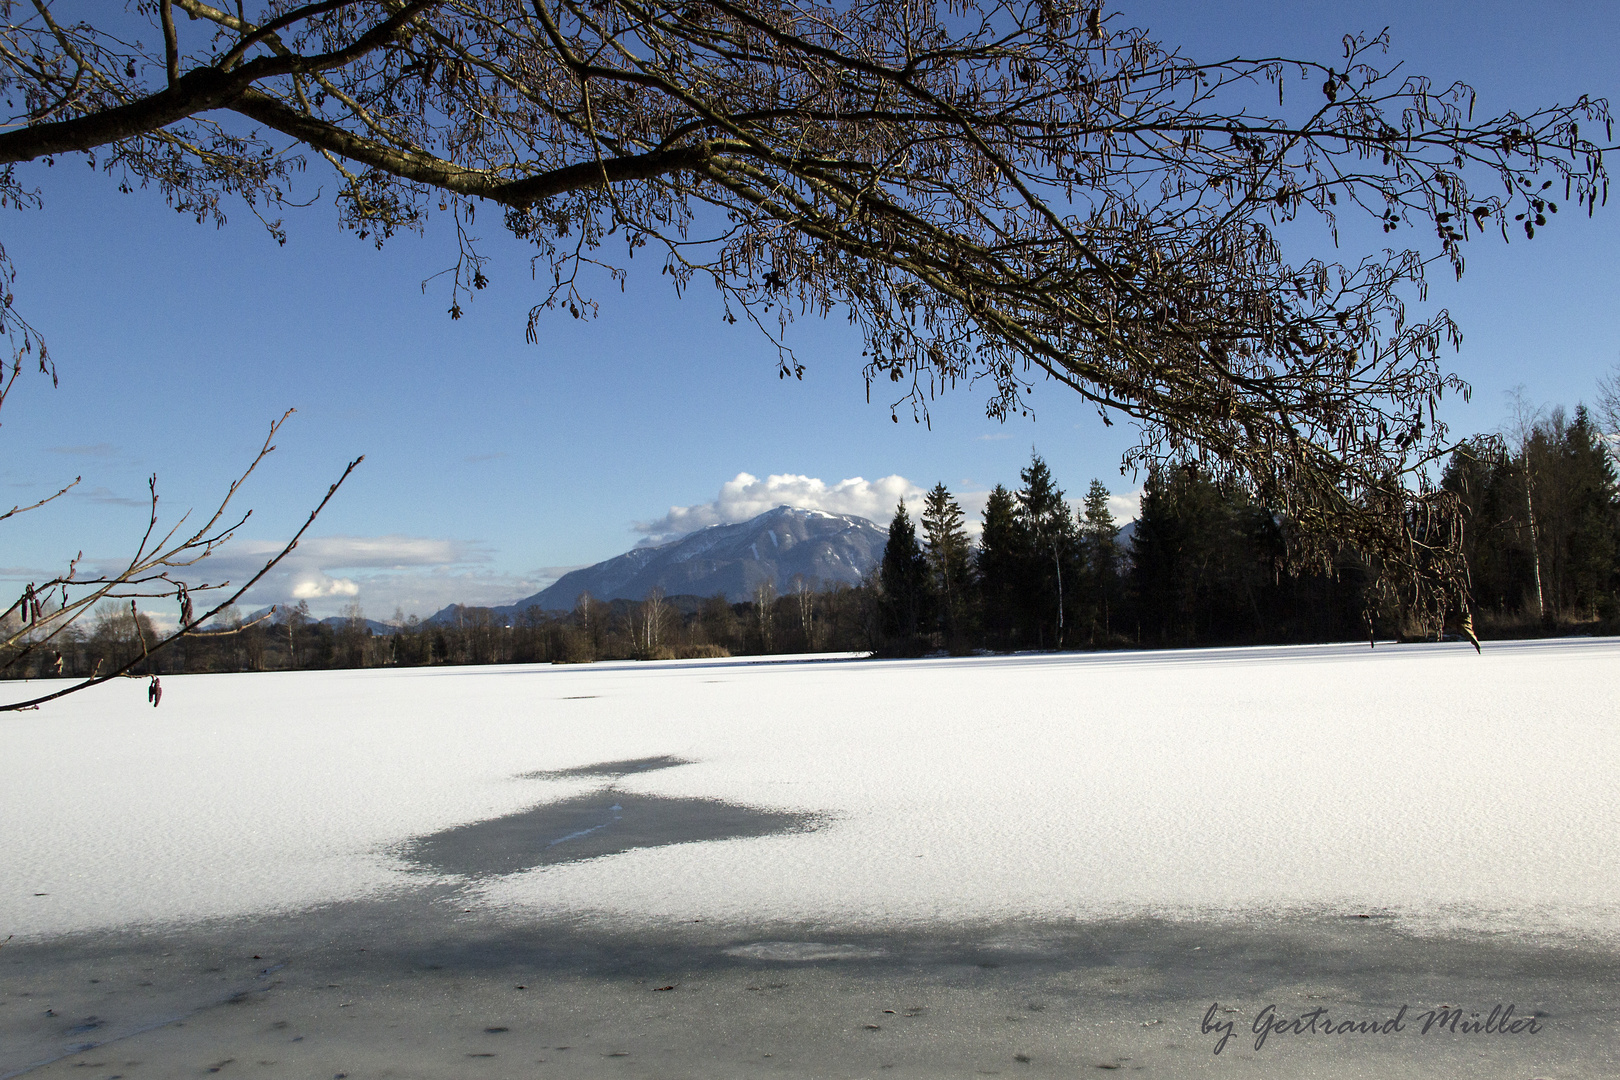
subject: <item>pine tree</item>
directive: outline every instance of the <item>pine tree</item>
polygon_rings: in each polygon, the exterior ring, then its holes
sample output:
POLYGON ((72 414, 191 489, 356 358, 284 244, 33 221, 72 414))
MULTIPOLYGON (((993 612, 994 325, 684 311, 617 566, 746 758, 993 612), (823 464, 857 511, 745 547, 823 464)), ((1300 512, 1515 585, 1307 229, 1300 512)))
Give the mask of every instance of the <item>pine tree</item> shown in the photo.
POLYGON ((1093 478, 1084 501, 1080 531, 1083 558, 1094 614, 1093 645, 1100 638, 1105 644, 1111 635, 1111 618, 1118 592, 1118 529, 1108 505, 1110 492, 1100 480, 1093 478))
POLYGON ((885 628, 892 650, 909 654, 921 651, 920 631, 925 624, 927 616, 928 563, 918 544, 914 527, 902 502, 898 506, 889 529, 880 575, 884 598, 885 628))
POLYGON ((1056 485, 1043 458, 1033 453, 1030 466, 1020 472, 1023 486, 1017 494, 1019 515, 1025 529, 1027 570, 1022 607, 1025 625, 1043 647, 1050 639, 1054 648, 1062 648, 1067 627, 1066 611, 1074 606, 1079 564, 1078 535, 1062 491, 1056 485))
POLYGON ((926 554, 936 623, 945 647, 954 653, 964 651, 968 631, 972 565, 970 545, 963 526, 963 514, 960 506, 941 482, 926 495, 921 521, 924 529, 926 554))
POLYGON ((1168 645, 1170 632, 1175 622, 1176 598, 1180 591, 1178 578, 1179 561, 1176 557, 1181 545, 1179 523, 1172 505, 1169 479, 1164 468, 1150 468, 1143 486, 1139 514, 1131 540, 1131 582, 1134 594, 1137 645, 1168 645))
POLYGON ((1221 486, 1190 465, 1174 470, 1153 470, 1149 475, 1133 537, 1132 558, 1141 635, 1164 645, 1268 641, 1277 629, 1272 617, 1280 613, 1279 597, 1282 536, 1275 518, 1243 488, 1221 486))
POLYGON ((1600 435, 1584 406, 1579 406, 1573 422, 1563 431, 1560 467, 1566 504, 1559 562, 1563 568, 1560 605, 1576 617, 1589 617, 1597 613, 1610 618, 1615 612, 1615 590, 1620 578, 1617 556, 1620 552, 1620 504, 1615 471, 1600 435))
POLYGON ((999 483, 989 495, 983 512, 980 544, 975 560, 977 572, 980 622, 992 647, 1008 649, 1015 647, 1017 640, 1016 610, 1025 548, 1024 530, 1018 517, 1016 497, 999 483))

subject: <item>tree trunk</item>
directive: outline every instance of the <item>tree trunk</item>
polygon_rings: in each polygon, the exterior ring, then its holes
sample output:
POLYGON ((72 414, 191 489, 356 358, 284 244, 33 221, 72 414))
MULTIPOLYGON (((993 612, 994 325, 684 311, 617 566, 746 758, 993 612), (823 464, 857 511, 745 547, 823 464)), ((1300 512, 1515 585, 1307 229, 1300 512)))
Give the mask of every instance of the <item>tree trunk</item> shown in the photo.
POLYGON ((1533 562, 1536 607, 1538 618, 1544 620, 1547 616, 1543 590, 1538 535, 1532 501, 1531 480, 1528 451, 1525 455, 1525 486, 1527 518, 1529 527, 1531 550, 1533 562))

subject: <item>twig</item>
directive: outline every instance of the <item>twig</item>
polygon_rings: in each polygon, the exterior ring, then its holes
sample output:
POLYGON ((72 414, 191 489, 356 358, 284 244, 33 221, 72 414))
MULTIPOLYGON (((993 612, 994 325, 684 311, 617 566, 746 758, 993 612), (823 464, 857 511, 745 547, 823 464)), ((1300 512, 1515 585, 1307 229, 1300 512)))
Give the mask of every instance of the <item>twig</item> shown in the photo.
POLYGON ((143 649, 142 655, 129 661, 105 675, 94 675, 75 685, 54 693, 15 703, 0 705, 0 712, 28 709, 124 675, 151 655, 193 632, 196 626, 207 621, 234 603, 283 559, 295 549, 301 538, 353 471, 364 459, 363 455, 350 462, 338 480, 331 485, 327 493, 292 539, 249 580, 225 600, 189 624, 183 624, 173 633, 159 641, 149 649, 143 649))

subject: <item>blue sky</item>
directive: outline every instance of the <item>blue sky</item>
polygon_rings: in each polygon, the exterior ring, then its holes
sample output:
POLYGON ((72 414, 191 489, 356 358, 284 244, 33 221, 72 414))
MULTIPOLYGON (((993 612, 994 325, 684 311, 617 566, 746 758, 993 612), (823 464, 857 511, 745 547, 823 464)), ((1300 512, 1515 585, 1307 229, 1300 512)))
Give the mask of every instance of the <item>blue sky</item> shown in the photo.
MULTIPOLYGON (((324 186, 327 199, 285 214, 291 239, 279 248, 242 206, 223 230, 174 214, 152 190, 125 196, 81 163, 30 164, 22 178, 44 191, 45 209, 0 216, 0 237, 19 269, 16 303, 49 340, 62 385, 23 377, 0 418, 0 480, 17 503, 82 473, 81 493, 7 524, 0 581, 47 577, 81 548, 91 562, 124 554, 144 525, 145 477, 157 472, 166 515, 211 506, 286 407, 299 409, 242 498, 255 514, 217 574, 238 575, 256 554, 292 532, 352 456, 367 456, 288 569, 249 599, 268 604, 301 592, 320 615, 357 601, 376 619, 401 609, 424 616, 448 602, 505 603, 544 587, 563 568, 599 561, 665 530, 742 513, 773 498, 883 514, 899 491, 943 481, 968 503, 998 481, 1013 486, 1034 445, 1072 496, 1098 476, 1123 496, 1140 483, 1117 468, 1129 438, 1053 386, 1036 389, 1036 418, 998 424, 983 417, 983 395, 966 387, 933 404, 932 427, 890 421, 886 400, 866 402, 858 341, 841 322, 798 321, 789 339, 808 367, 803 382, 778 380, 773 350, 751 329, 723 324, 713 293, 700 288, 680 301, 654 267, 634 264, 626 291, 600 287, 600 319, 546 318, 538 346, 524 343, 525 314, 537 295, 523 247, 503 237, 494 214, 481 229, 493 284, 451 322, 443 283, 421 283, 454 259, 443 219, 378 251, 337 228, 330 177, 311 165, 305 197, 324 186)), ((1392 28, 1392 57, 1440 82, 1473 82, 1484 113, 1570 101, 1581 93, 1619 99, 1620 3, 1202 2, 1143 0, 1108 7, 1196 57, 1263 53, 1336 60, 1342 33, 1392 28)), ((1465 335, 1452 367, 1475 385, 1473 404, 1450 412, 1457 431, 1494 430, 1504 418, 1504 391, 1523 383, 1532 401, 1575 405, 1620 358, 1616 321, 1620 205, 1591 221, 1566 213, 1532 242, 1474 241, 1463 283, 1436 280, 1428 307, 1450 307, 1465 335)))

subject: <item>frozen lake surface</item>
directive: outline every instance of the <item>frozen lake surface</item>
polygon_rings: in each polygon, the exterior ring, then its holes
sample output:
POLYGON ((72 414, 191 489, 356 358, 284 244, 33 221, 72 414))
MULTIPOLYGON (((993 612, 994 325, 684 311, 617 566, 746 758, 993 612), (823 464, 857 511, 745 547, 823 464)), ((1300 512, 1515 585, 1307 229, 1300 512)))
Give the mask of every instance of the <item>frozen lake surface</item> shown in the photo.
POLYGON ((983 921, 1274 914, 1397 915, 1411 932, 1620 937, 1620 640, 1603 639, 1486 645, 1337 646, 905 661, 723 661, 283 673, 165 678, 162 708, 147 706, 144 682, 121 682, 0 722, 0 932, 24 941, 72 932, 256 916, 459 883, 468 907, 502 920, 576 915, 628 929, 689 920, 742 925, 798 921, 851 932, 983 921))

